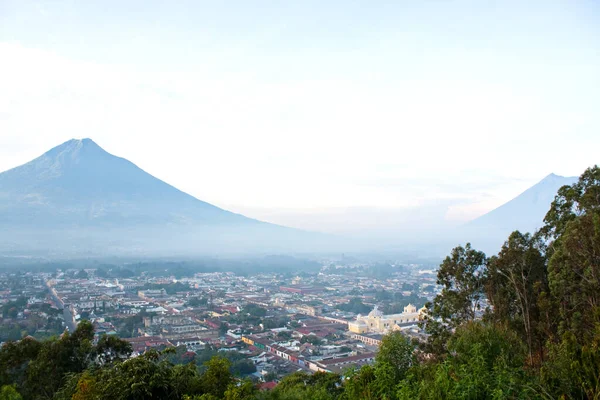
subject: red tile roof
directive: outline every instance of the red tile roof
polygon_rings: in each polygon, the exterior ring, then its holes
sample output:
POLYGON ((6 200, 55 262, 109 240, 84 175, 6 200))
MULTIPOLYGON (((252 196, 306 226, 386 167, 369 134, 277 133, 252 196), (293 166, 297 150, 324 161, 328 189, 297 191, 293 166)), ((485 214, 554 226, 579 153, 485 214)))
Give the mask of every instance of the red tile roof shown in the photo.
POLYGON ((262 390, 270 390, 274 389, 277 385, 277 383, 273 381, 269 382, 266 382, 259 385, 259 389, 262 390))

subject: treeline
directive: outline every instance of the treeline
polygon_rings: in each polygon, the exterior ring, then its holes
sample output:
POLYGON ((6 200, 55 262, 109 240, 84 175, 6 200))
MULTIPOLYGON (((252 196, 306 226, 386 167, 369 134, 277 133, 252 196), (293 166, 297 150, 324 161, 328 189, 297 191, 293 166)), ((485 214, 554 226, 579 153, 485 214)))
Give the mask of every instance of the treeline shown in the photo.
POLYGON ((104 277, 126 278, 141 275, 161 277, 168 273, 178 279, 192 276, 196 273, 231 272, 244 276, 255 274, 259 272, 270 273, 284 273, 294 274, 300 271, 315 273, 320 270, 321 264, 314 261, 281 255, 270 255, 262 257, 250 257, 243 259, 200 258, 186 261, 168 261, 152 260, 141 262, 129 263, 125 266, 119 265, 102 265, 98 267, 97 275, 104 277))
POLYGON ((254 382, 233 377, 226 359, 212 358, 199 369, 195 364, 175 365, 168 360, 168 354, 152 352, 127 360, 130 348, 118 339, 103 337, 95 347, 92 343, 93 331, 83 322, 74 334, 44 342, 27 339, 4 345, 0 351, 0 395, 21 396, 26 399, 295 399, 343 400, 384 399, 600 399, 600 168, 587 169, 577 183, 560 189, 545 218, 543 229, 532 234, 513 232, 496 255, 489 257, 469 245, 456 247, 440 266, 436 280, 443 290, 427 307, 427 314, 422 326, 428 334, 426 341, 412 342, 397 331, 385 336, 374 364, 340 374, 298 372, 286 377, 272 391, 260 391, 254 382))
MULTIPOLYGON (((96 270, 95 275, 102 278, 129 278, 143 275, 151 277, 162 277, 166 274, 171 275, 178 279, 192 276, 196 273, 231 272, 240 275, 246 276, 262 272, 267 273, 286 274, 292 276, 297 275, 299 270, 309 274, 318 273, 322 265, 314 260, 282 255, 268 255, 264 256, 249 256, 245 258, 214 258, 199 256, 192 259, 181 261, 150 259, 143 261, 132 259, 76 259, 61 261, 47 261, 40 259, 0 258, 0 270, 16 273, 23 271, 55 273, 58 269, 65 270, 76 269, 80 274, 82 268, 96 270)), ((25 279, 21 275, 18 279, 25 279)))

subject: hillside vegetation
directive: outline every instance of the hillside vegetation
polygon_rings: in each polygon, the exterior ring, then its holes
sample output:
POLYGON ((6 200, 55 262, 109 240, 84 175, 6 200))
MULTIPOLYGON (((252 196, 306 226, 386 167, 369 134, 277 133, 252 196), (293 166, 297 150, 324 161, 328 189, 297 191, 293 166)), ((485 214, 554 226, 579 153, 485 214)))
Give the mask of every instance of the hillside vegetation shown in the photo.
POLYGON ((231 374, 227 360, 215 357, 199 369, 194 364, 172 365, 167 354, 151 351, 139 357, 128 359, 131 349, 127 343, 115 338, 103 337, 97 345, 92 345, 93 331, 90 323, 82 322, 74 333, 42 342, 29 338, 7 344, 0 349, 0 399, 251 399, 600 399, 600 169, 596 166, 585 171, 575 184, 561 187, 545 218, 543 228, 533 233, 512 232, 497 255, 490 257, 468 245, 456 247, 440 266, 437 279, 443 290, 428 307, 428 316, 422 324, 429 337, 425 343, 413 343, 397 332, 385 336, 374 365, 347 371, 344 375, 295 373, 286 377, 271 391, 260 392, 250 380, 238 380, 231 374))

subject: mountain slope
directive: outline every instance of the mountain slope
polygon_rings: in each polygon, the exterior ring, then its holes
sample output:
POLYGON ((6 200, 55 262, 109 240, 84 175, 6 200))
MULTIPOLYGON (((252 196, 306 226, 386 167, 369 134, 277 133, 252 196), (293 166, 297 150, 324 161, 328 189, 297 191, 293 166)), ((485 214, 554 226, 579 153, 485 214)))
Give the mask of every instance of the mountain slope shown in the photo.
POLYGON ((0 174, 0 223, 10 223, 60 226, 69 225, 86 226, 90 225, 133 222, 140 223, 241 223, 252 223, 250 219, 226 211, 196 199, 151 176, 127 160, 109 154, 89 139, 69 141, 54 148, 40 157, 24 165, 0 174))
POLYGON ((164 254, 170 252, 186 253, 197 252, 240 252, 285 249, 315 236, 308 233, 262 222, 224 210, 186 194, 145 172, 127 160, 109 154, 90 139, 71 140, 56 147, 31 162, 0 174, 0 246, 18 252, 23 249, 32 250, 66 252, 105 252, 158 252, 164 254))
POLYGON ((483 248, 496 251, 512 231, 517 230, 524 232, 533 232, 542 226, 544 217, 556 195, 559 188, 565 185, 571 185, 577 181, 578 177, 566 177, 550 174, 536 184, 505 204, 467 223, 463 228, 462 236, 473 243, 478 244, 483 248))

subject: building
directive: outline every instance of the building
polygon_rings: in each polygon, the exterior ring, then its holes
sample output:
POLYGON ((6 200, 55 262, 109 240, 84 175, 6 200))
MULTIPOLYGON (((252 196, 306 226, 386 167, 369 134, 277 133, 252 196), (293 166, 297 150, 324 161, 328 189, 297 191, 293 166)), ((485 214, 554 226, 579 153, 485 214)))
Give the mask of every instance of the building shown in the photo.
POLYGON ((208 329, 200 325, 194 324, 189 324, 187 325, 173 325, 165 326, 163 329, 164 332, 172 334, 181 334, 194 333, 204 331, 208 329))
POLYGON ((368 332, 383 334, 395 330, 400 330, 402 327, 416 324, 421 318, 426 308, 423 308, 417 311, 416 307, 410 303, 409 305, 405 307, 403 313, 397 314, 384 315, 376 306, 367 316, 358 315, 355 321, 348 322, 348 328, 350 332, 359 334, 370 333, 368 332))
POLYGON ((333 372, 340 373, 345 369, 351 367, 359 367, 366 364, 370 364, 374 362, 375 358, 375 353, 365 353, 354 356, 346 357, 342 357, 318 361, 319 362, 314 363, 314 367, 310 368, 316 371, 327 372, 333 372))
POLYGON ((351 335, 352 340, 353 339, 358 340, 368 345, 375 346, 380 346, 382 341, 382 335, 378 334, 368 335, 366 335, 355 333, 351 335))
POLYGON ((146 336, 147 337, 126 338, 124 340, 128 342, 132 345, 132 349, 135 356, 136 355, 143 354, 146 350, 151 349, 161 349, 167 347, 171 347, 172 345, 168 340, 158 337, 150 337, 146 336))
POLYGON ((149 289, 147 290, 142 290, 138 291, 138 296, 142 299, 150 299, 158 297, 165 297, 167 294, 165 290, 166 289, 157 289, 155 290, 149 289))
POLYGON ((316 294, 323 293, 324 289, 323 287, 311 286, 307 286, 294 285, 290 286, 280 286, 279 291, 284 292, 302 295, 311 294, 316 294))
POLYGON ((322 311, 321 307, 317 306, 311 306, 304 304, 300 304, 302 305, 292 305, 285 307, 287 311, 298 313, 315 317, 315 316, 319 315, 322 311))
POLYGON ((158 325, 188 325, 192 321, 191 317, 178 315, 158 315, 154 316, 144 317, 143 322, 144 320, 144 326, 147 327, 158 325))

